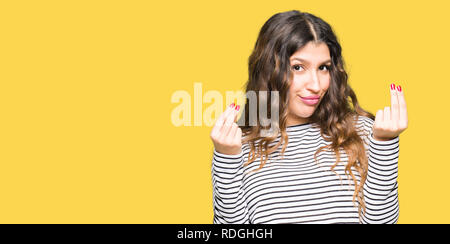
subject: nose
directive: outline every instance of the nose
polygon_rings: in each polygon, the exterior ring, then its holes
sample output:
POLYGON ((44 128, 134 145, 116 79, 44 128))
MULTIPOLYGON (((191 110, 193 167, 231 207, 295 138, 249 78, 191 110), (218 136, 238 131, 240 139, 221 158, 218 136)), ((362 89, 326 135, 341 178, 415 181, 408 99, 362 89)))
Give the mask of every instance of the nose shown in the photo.
POLYGON ((308 83, 307 84, 306 88, 309 90, 313 93, 318 93, 320 90, 320 80, 318 74, 314 71, 312 71, 311 74, 311 76, 308 83))

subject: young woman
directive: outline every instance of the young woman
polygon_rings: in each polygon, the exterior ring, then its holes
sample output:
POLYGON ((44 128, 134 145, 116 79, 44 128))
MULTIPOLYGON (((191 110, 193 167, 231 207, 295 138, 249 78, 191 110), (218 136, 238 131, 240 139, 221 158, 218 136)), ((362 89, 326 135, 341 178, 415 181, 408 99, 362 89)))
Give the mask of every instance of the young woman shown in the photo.
MULTIPOLYGON (((399 215, 397 172, 399 149, 399 134, 406 129, 408 123, 406 105, 402 88, 394 84, 390 85, 391 106, 378 111, 375 116, 360 107, 354 92, 348 84, 340 45, 330 25, 312 14, 296 11, 289 11, 273 15, 265 24, 260 31, 254 50, 249 59, 249 78, 246 91, 275 91, 279 93, 279 120, 274 124, 278 133, 271 136, 263 135, 260 118, 255 125, 246 124, 239 127, 236 122, 239 106, 231 105, 218 119, 211 132, 214 148, 212 164, 214 223, 396 223, 399 215)), ((246 103, 242 117, 248 121, 251 107, 246 103)))

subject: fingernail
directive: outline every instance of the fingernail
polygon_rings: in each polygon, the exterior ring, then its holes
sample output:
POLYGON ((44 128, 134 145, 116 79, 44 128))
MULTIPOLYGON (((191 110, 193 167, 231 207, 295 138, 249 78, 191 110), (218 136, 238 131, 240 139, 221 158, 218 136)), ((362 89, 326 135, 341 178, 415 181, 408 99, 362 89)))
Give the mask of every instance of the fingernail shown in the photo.
POLYGON ((400 85, 398 87, 397 85, 397 89, 400 93, 402 90, 402 89, 400 85))
POLYGON ((233 103, 229 105, 231 106, 229 107, 234 108, 235 106, 235 104, 233 103))
POLYGON ((390 85, 391 89, 391 90, 395 90, 395 84, 393 83, 390 85))
POLYGON ((237 105, 235 109, 237 110, 235 111, 239 111, 240 107, 239 105, 238 106, 237 105))

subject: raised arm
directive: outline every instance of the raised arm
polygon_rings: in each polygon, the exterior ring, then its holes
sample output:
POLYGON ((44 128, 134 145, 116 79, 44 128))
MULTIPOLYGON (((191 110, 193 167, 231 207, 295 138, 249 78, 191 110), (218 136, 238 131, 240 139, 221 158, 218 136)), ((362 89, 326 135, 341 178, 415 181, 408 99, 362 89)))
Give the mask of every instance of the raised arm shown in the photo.
POLYGON ((406 104, 403 92, 400 86, 396 87, 391 83, 391 106, 377 112, 375 121, 366 118, 365 128, 369 135, 369 149, 368 156, 369 160, 368 175, 364 187, 364 195, 366 206, 366 211, 362 219, 362 223, 397 223, 399 215, 398 190, 398 184, 397 180, 398 174, 399 144, 399 137, 400 133, 407 129, 408 122, 406 104))
POLYGON ((239 106, 235 107, 233 103, 218 119, 211 132, 211 136, 214 146, 214 150, 212 162, 213 203, 214 211, 214 215, 213 224, 225 223, 232 224, 238 224, 249 223, 248 211, 244 199, 244 193, 242 188, 243 180, 243 160, 244 160, 241 141, 242 135, 242 131, 235 122, 239 108, 239 106))

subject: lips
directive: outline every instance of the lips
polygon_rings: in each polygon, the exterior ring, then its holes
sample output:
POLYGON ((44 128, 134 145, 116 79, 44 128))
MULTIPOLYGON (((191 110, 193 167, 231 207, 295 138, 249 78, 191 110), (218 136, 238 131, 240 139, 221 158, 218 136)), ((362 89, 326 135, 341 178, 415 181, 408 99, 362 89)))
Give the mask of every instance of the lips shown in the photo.
POLYGON ((314 95, 312 96, 303 97, 299 96, 299 97, 304 104, 309 105, 315 105, 319 102, 320 96, 314 95))
POLYGON ((315 100, 320 99, 320 96, 316 95, 312 95, 314 96, 301 97, 300 95, 301 98, 311 100, 315 100))

